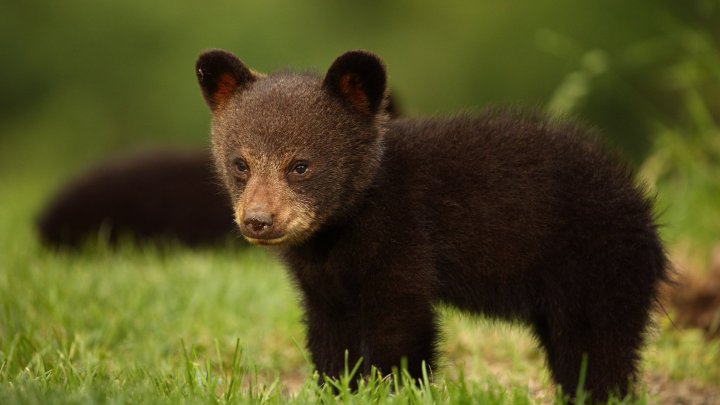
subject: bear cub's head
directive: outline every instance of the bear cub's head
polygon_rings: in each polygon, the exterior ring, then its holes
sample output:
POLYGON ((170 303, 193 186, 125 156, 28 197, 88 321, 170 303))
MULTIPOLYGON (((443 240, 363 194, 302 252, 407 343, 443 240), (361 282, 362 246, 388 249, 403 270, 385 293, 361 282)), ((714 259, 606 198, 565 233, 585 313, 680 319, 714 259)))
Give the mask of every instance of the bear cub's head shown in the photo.
POLYGON ((386 117, 386 74, 383 62, 376 55, 363 51, 350 51, 337 58, 324 76, 284 72, 262 75, 251 70, 235 56, 223 50, 210 50, 199 56, 196 65, 196 74, 205 99, 212 112, 211 142, 216 168, 231 195, 235 218, 242 234, 250 243, 268 245, 301 243, 329 222, 342 220, 360 200, 376 174, 382 157, 382 139, 386 117))

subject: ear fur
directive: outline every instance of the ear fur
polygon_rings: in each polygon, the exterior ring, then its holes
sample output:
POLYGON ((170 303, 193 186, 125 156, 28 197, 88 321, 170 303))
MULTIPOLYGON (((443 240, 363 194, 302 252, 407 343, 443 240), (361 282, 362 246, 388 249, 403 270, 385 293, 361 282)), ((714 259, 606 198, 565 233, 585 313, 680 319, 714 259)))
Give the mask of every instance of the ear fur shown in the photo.
POLYGON ((323 85, 330 93, 346 101, 354 108, 360 112, 373 115, 377 114, 383 105, 386 88, 386 70, 382 61, 378 56, 366 51, 359 50, 347 52, 336 59, 327 72, 323 85))
POLYGON ((258 79, 258 76, 241 62, 236 56, 226 51, 218 49, 214 49, 202 53, 198 58, 196 64, 196 75, 206 101, 210 108, 214 111, 226 101, 236 90, 244 87, 258 79))

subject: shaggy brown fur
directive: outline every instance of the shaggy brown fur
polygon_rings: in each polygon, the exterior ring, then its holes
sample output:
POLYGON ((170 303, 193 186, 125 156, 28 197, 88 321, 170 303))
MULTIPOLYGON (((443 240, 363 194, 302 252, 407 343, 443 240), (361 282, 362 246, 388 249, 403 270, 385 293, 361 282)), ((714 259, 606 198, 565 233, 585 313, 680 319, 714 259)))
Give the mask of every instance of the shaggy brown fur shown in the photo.
POLYGON ((585 387, 601 400, 614 391, 625 394, 637 373, 639 353, 660 282, 666 278, 667 263, 652 214, 652 201, 635 186, 631 172, 603 149, 581 124, 498 110, 448 118, 387 120, 383 109, 386 78, 384 64, 374 55, 361 51, 347 52, 333 63, 324 77, 286 72, 257 76, 232 54, 215 49, 200 56, 196 66, 200 86, 213 114, 211 139, 216 166, 231 196, 235 218, 244 237, 255 244, 277 245, 303 295, 308 331, 308 346, 318 371, 336 377, 343 371, 344 353, 348 349, 351 363, 362 357, 364 374, 374 366, 387 373, 405 357, 410 374, 420 376, 422 360, 434 367, 438 334, 434 305, 442 302, 473 313, 529 324, 546 352, 553 378, 568 393, 576 388, 583 355, 589 358, 585 387), (234 91, 227 91, 227 74, 235 79, 234 91))

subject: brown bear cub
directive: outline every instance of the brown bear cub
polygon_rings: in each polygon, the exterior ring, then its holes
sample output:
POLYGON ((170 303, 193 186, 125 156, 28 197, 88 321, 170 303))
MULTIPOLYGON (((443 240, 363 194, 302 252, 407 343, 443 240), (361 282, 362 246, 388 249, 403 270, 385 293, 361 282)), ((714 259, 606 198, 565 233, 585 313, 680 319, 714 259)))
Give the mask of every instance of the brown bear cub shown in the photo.
POLYGON ((568 393, 577 387, 583 356, 587 356, 586 388, 598 400, 614 392, 625 394, 636 375, 640 350, 660 282, 667 277, 667 260, 654 223, 651 200, 635 185, 630 171, 599 146, 581 125, 499 110, 441 119, 385 119, 386 70, 381 59, 365 51, 349 51, 335 60, 324 77, 283 71, 265 76, 254 72, 233 55, 220 49, 203 53, 195 65, 199 83, 213 114, 211 136, 215 164, 230 194, 236 222, 247 241, 260 245, 277 245, 302 293, 308 331, 308 347, 319 373, 337 377, 343 369, 346 349, 352 364, 362 357, 365 375, 374 366, 386 373, 406 359, 410 375, 421 376, 422 361, 434 367, 438 334, 435 305, 444 303, 472 313, 529 324, 546 353, 552 377, 568 393))

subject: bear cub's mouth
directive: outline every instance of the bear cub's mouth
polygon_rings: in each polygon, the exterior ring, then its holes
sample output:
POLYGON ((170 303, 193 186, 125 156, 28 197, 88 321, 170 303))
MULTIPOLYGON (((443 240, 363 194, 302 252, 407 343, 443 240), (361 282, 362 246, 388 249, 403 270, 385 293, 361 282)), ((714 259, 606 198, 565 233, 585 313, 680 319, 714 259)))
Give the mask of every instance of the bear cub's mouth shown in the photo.
POLYGON ((261 238, 244 235, 243 236, 248 242, 254 245, 264 245, 264 246, 285 244, 289 238, 287 234, 285 234, 277 237, 261 238))

